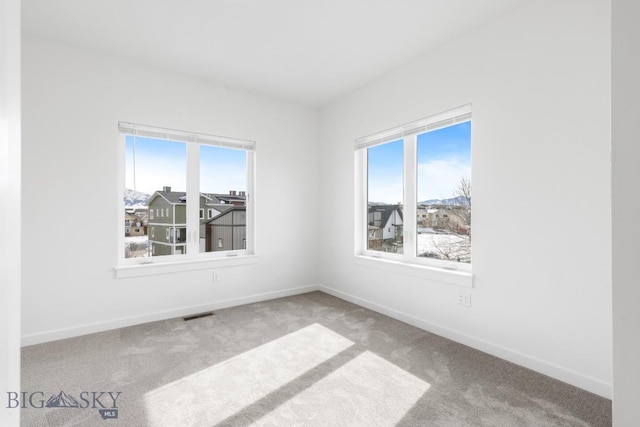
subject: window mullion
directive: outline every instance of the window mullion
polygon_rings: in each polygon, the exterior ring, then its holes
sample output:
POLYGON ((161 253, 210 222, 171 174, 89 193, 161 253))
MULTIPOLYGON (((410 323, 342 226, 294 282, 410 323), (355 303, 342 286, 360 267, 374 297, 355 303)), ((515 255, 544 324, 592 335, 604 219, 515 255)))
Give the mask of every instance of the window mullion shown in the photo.
POLYGON ((417 176, 416 155, 417 135, 413 134, 405 137, 404 142, 404 199, 403 238, 404 242, 403 247, 403 252, 405 257, 409 262, 416 258, 416 239, 417 193, 416 188, 417 176))
POLYGON ((199 144, 193 143, 187 143, 187 204, 186 208, 187 212, 187 253, 189 257, 194 257, 198 255, 199 251, 199 221, 200 198, 199 185, 200 176, 199 169, 200 165, 199 158, 199 144))
POLYGON ((247 167, 247 183, 245 204, 246 208, 246 233, 245 237, 247 244, 245 248, 250 253, 255 253, 256 247, 256 237, 254 228, 255 222, 255 179, 254 175, 255 165, 255 155, 253 151, 246 151, 247 167))

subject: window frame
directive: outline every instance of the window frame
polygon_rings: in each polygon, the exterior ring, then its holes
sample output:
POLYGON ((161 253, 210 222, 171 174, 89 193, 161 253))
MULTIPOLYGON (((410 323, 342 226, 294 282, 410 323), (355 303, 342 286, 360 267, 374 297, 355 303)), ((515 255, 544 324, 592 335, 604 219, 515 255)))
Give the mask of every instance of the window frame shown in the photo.
MULTIPOLYGON (((217 266, 227 260, 229 265, 238 265, 255 262, 255 205, 254 201, 256 144, 254 141, 189 132, 119 121, 118 153, 117 206, 117 263, 115 267, 116 277, 130 277, 161 272, 184 271, 205 268, 212 261, 217 266), (187 203, 186 240, 186 254, 180 254, 134 258, 125 258, 125 239, 123 215, 125 207, 123 197, 125 189, 126 157, 126 139, 128 135, 185 143, 187 162, 186 194, 187 200, 200 200, 200 146, 207 145, 244 151, 246 155, 246 180, 247 184, 245 201, 246 211, 246 228, 247 248, 234 250, 209 252, 199 252, 200 233, 200 203, 187 203)), ((156 212, 156 217, 159 218, 160 212, 156 212)))
POLYGON ((436 280, 443 282, 450 282, 459 286, 472 287, 472 264, 417 256, 417 211, 417 154, 418 136, 428 132, 471 121, 471 103, 456 108, 390 129, 357 139, 355 143, 354 170, 355 195, 354 252, 355 256, 366 264, 376 263, 380 267, 396 271, 401 266, 417 267, 419 275, 425 274, 429 277, 429 271, 435 271, 436 280), (368 148, 403 139, 403 254, 370 250, 367 245, 369 233, 368 226, 368 164, 367 159, 368 148), (447 275, 453 275, 452 280, 442 279, 447 275))

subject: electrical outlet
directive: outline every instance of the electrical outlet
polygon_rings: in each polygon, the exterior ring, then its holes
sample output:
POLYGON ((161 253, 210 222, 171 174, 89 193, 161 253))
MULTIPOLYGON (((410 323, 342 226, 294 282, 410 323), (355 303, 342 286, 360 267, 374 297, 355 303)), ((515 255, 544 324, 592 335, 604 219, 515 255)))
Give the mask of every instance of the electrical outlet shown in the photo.
POLYGON ((471 307, 471 293, 468 291, 464 291, 462 290, 458 292, 458 296, 457 300, 458 304, 467 307, 471 307))
POLYGON ((218 272, 217 271, 213 271, 212 274, 212 282, 218 282, 220 281, 220 277, 218 272))

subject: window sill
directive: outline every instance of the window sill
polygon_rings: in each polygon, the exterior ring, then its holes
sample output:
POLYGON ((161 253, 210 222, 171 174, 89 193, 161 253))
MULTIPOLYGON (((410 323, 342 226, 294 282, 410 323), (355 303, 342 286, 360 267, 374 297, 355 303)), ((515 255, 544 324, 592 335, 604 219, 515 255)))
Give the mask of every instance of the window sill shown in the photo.
POLYGON ((142 264, 118 266, 114 268, 116 279, 137 277, 160 274, 175 273, 226 267, 257 264, 258 260, 257 256, 253 255, 244 255, 242 256, 224 257, 218 258, 198 259, 164 262, 154 262, 142 264))
POLYGON ((453 270, 418 264, 412 264, 404 262, 379 258, 363 255, 356 255, 355 258, 356 263, 362 266, 370 268, 375 268, 395 273, 446 284, 469 288, 473 288, 473 274, 470 272, 453 270))

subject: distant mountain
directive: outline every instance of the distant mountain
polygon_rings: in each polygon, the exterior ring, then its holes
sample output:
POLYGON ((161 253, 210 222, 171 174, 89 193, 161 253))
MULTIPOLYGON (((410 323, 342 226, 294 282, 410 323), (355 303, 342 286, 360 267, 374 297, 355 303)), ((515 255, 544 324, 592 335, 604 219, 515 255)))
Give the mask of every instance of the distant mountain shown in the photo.
MULTIPOLYGON (((443 206, 462 206, 466 205, 464 196, 458 196, 453 198, 443 199, 431 199, 419 202, 418 201, 418 205, 429 206, 434 206, 438 205, 443 206)), ((368 202, 368 206, 388 206, 392 204, 381 202, 368 202)))
POLYGON ((397 205, 397 202, 396 204, 392 204, 383 202, 368 202, 368 205, 371 206, 382 206, 397 205))
POLYGON ((434 205, 457 206, 465 206, 465 198, 462 196, 457 196, 457 197, 445 199, 432 199, 424 201, 418 202, 419 205, 431 206, 434 205))
POLYGON ((51 396, 47 401, 45 406, 48 408, 76 408, 80 406, 78 402, 72 395, 67 395, 64 391, 60 391, 60 393, 56 395, 51 396))
POLYGON ((147 206, 150 195, 148 194, 129 189, 125 189, 124 194, 124 201, 125 207, 147 206))

